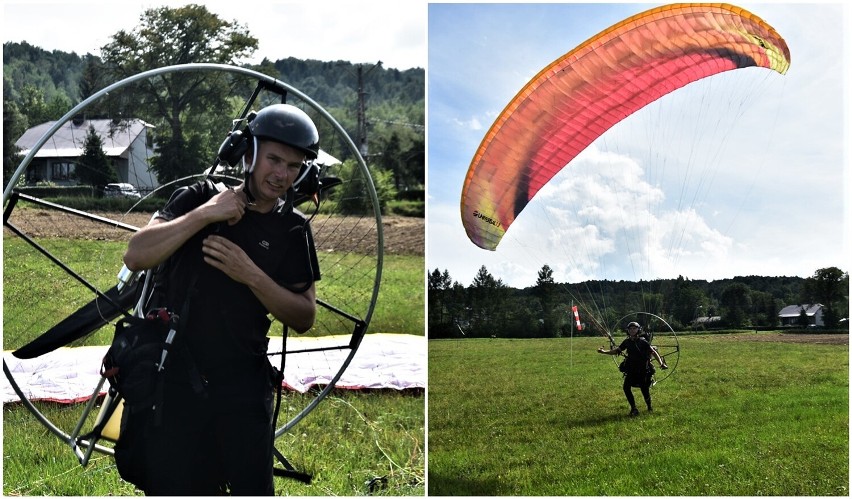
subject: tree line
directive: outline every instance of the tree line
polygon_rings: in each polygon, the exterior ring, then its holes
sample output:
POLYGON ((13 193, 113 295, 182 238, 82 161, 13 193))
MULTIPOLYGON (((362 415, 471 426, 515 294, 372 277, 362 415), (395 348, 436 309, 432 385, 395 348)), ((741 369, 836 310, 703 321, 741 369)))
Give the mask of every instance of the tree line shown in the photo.
MULTIPOLYGON (((118 30, 96 55, 47 51, 24 42, 3 43, 3 107, 4 111, 3 134, 4 186, 22 159, 13 144, 29 127, 60 118, 79 102, 112 83, 147 70, 178 64, 204 62, 244 66, 283 81, 307 94, 330 112, 353 139, 358 131, 358 84, 355 64, 344 61, 299 60, 291 57, 249 65, 239 63, 254 54, 259 44, 245 25, 218 17, 202 5, 188 5, 176 8, 162 7, 145 10, 133 31, 118 30)), ((155 125, 156 154, 151 166, 161 184, 205 169, 251 88, 234 88, 214 74, 192 79, 176 73, 162 79, 162 84, 138 88, 132 98, 121 103, 121 115, 137 117, 155 125)), ((369 146, 368 162, 397 192, 423 193, 425 174, 425 72, 421 67, 402 71, 378 65, 363 78, 363 89, 366 94, 366 122, 369 146)), ((106 99, 101 107, 91 106, 87 118, 108 117, 107 113, 114 115, 117 104, 106 99)))
POLYGON ((544 265, 539 272, 535 286, 522 289, 509 287, 482 266, 468 287, 456 282, 447 270, 433 269, 428 276, 428 320, 429 338, 494 337, 528 338, 561 337, 572 335, 598 335, 617 326, 618 321, 629 314, 644 312, 660 316, 676 330, 704 330, 708 328, 770 328, 779 326, 778 312, 787 305, 822 303, 826 328, 848 327, 848 304, 849 274, 835 267, 819 269, 809 278, 747 276, 713 281, 693 280, 682 277, 638 282, 603 280, 578 283, 556 283, 550 266, 544 265), (585 329, 581 333, 573 329, 572 306, 577 306, 585 329))

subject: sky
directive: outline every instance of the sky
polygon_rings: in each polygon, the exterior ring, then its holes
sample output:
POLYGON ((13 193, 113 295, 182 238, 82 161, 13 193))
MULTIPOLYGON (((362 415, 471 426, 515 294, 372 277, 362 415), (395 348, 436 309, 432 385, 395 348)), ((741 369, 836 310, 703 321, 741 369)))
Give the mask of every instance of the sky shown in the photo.
POLYGON ((683 277, 694 280, 714 280, 746 275, 810 277, 819 268, 835 266, 849 272, 849 165, 844 163, 844 117, 843 60, 849 60, 848 40, 843 37, 844 8, 838 4, 790 4, 738 3, 766 21, 783 36, 791 50, 791 67, 785 76, 763 69, 740 70, 713 77, 669 95, 609 130, 558 174, 521 213, 494 252, 476 247, 467 237, 461 222, 460 197, 471 159, 491 124, 516 93, 541 69, 588 38, 621 20, 659 4, 430 4, 428 27, 428 161, 427 268, 448 271, 452 279, 467 287, 482 266, 503 283, 518 288, 533 286, 543 265, 551 267, 556 282, 581 282, 588 279, 639 280, 683 277))
MULTIPOLYGON (((370 63, 383 62, 383 67, 396 69, 425 68, 427 53, 426 48, 425 3, 413 3, 371 0, 355 2, 336 1, 276 1, 262 0, 243 3, 230 1, 215 0, 199 2, 224 20, 238 22, 248 27, 249 32, 259 40, 259 47, 254 57, 247 62, 259 62, 265 57, 273 61, 290 57, 328 61, 344 60, 354 63, 370 63)), ((175 7, 194 2, 169 0, 159 1, 122 0, 118 1, 20 1, 3 0, 3 42, 26 42, 44 49, 99 55, 99 49, 110 41, 110 36, 121 30, 132 30, 145 10, 164 6, 175 7)))

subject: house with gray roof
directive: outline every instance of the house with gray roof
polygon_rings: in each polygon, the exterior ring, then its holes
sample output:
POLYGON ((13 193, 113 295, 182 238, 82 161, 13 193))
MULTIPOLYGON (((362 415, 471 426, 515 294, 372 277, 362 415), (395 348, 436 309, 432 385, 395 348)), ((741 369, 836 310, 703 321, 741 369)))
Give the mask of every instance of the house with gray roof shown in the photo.
POLYGON ((782 326, 801 326, 800 319, 803 312, 807 318, 808 325, 821 327, 825 325, 823 317, 823 305, 819 304, 799 304, 795 305, 790 305, 785 307, 779 312, 778 316, 782 326))
MULTIPOLYGON (((131 184, 142 192, 151 191, 159 185, 154 172, 149 169, 149 161, 154 152, 153 136, 149 133, 154 126, 138 119, 123 120, 74 118, 63 124, 38 150, 28 166, 26 174, 26 183, 31 184, 41 181, 48 181, 58 185, 77 185, 75 170, 78 159, 83 155, 85 142, 90 125, 101 138, 103 150, 115 169, 119 182, 131 184)), ((27 130, 15 143, 21 150, 22 155, 27 155, 49 130, 55 125, 56 120, 38 125, 27 130)))

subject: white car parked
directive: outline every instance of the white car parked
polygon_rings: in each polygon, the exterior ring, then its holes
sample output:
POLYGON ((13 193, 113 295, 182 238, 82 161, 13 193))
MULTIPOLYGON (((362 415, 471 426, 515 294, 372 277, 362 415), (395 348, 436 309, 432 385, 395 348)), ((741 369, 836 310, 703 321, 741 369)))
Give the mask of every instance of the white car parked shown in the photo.
POLYGON ((126 183, 110 183, 105 186, 104 191, 104 197, 118 197, 120 196, 137 199, 141 199, 141 195, 132 184, 126 183))

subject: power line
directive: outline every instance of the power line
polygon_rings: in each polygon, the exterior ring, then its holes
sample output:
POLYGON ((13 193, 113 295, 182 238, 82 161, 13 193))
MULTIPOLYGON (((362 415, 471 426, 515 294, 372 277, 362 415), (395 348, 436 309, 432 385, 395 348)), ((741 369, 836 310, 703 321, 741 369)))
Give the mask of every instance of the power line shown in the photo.
POLYGON ((408 127, 416 130, 421 131, 425 130, 425 125, 414 123, 407 122, 396 120, 370 119, 367 124, 376 123, 384 123, 394 125, 398 125, 408 127))

